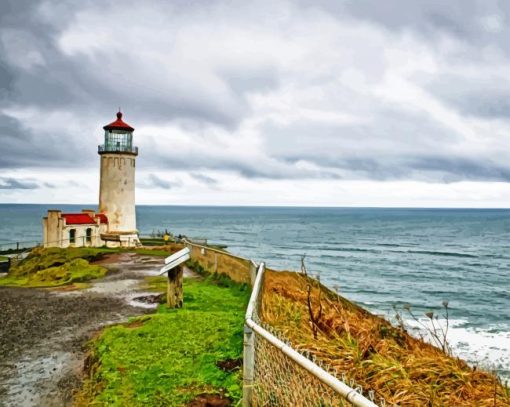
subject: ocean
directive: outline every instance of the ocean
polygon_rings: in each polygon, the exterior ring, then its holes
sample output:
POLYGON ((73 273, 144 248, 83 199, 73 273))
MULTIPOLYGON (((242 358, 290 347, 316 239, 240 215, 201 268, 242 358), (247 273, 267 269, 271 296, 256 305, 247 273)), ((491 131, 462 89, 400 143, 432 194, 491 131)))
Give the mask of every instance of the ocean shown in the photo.
MULTIPOLYGON (((226 244, 230 252, 259 261, 264 261, 272 268, 298 271, 303 254, 309 273, 320 276, 321 281, 372 312, 391 318, 395 315, 393 308, 409 304, 416 315, 426 321, 425 311, 441 312, 441 302, 448 300, 450 329, 447 337, 456 354, 474 364, 496 371, 505 378, 510 379, 510 210, 452 209, 303 208, 275 207, 196 207, 174 206, 137 206, 137 224, 142 235, 167 229, 176 235, 207 238, 211 243, 226 244)), ((0 246, 17 241, 40 241, 42 234, 42 217, 50 206, 2 204, 0 208, 0 246)), ((51 205, 67 211, 78 211, 87 205, 51 205)))

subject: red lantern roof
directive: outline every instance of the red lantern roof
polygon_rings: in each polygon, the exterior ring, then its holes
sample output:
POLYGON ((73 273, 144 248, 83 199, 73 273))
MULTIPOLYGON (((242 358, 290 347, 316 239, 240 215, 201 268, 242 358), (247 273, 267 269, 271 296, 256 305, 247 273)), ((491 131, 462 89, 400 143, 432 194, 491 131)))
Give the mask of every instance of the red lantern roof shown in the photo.
POLYGON ((117 114, 117 120, 103 127, 104 130, 119 130, 130 131, 134 131, 134 128, 129 125, 122 120, 122 116, 123 114, 119 111, 117 114))
POLYGON ((108 222, 106 215, 102 214, 96 214, 94 219, 90 214, 86 213, 80 213, 76 214, 62 214, 62 216, 66 221, 66 225, 78 225, 82 224, 89 225, 96 224, 96 219, 100 219, 99 220, 101 224, 107 224, 108 222))

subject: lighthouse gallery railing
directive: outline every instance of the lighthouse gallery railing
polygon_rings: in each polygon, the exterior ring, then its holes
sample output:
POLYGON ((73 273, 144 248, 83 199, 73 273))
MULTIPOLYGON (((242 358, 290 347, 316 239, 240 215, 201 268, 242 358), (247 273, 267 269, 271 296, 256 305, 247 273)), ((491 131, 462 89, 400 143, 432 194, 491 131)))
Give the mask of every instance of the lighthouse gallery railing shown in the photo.
POLYGON ((119 146, 112 146, 98 145, 98 153, 123 153, 134 154, 138 154, 138 147, 119 146))

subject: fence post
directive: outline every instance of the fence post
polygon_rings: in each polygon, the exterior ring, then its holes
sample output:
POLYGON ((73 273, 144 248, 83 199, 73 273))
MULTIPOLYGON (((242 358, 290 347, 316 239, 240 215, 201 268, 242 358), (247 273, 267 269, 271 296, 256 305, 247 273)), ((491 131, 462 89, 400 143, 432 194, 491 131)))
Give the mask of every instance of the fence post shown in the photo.
POLYGON ((18 252, 19 248, 19 242, 16 242, 16 249, 18 252))
POLYGON ((253 388, 254 380, 255 356, 255 347, 254 349, 255 336, 253 333, 252 329, 245 324, 244 327, 243 356, 243 407, 252 407, 253 388))
POLYGON ((253 288, 257 274, 257 270, 258 266, 252 261, 250 261, 250 277, 251 285, 253 288))
POLYGON ((172 269, 167 271, 167 308, 182 308, 183 304, 183 269, 182 264, 172 269))

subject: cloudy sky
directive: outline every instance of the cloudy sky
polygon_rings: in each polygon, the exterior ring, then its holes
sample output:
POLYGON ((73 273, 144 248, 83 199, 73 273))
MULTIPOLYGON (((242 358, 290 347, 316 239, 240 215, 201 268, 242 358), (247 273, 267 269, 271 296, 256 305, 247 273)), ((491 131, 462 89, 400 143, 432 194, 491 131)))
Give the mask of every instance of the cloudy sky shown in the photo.
POLYGON ((135 139, 140 151, 137 166, 137 200, 138 204, 380 206, 510 207, 510 1, 390 1, 191 1, 70 1, 0 0, 0 202, 71 203, 95 203, 98 195, 99 160, 96 146, 102 142, 102 126, 114 120, 119 105, 126 121, 135 128, 135 139))

